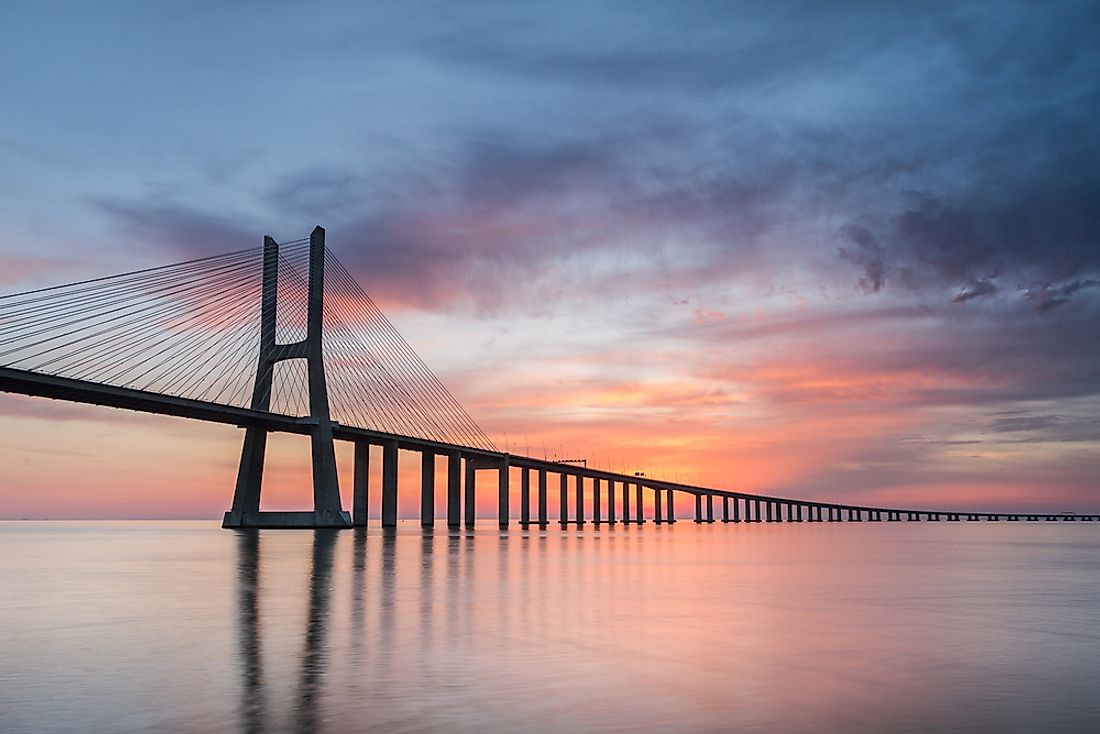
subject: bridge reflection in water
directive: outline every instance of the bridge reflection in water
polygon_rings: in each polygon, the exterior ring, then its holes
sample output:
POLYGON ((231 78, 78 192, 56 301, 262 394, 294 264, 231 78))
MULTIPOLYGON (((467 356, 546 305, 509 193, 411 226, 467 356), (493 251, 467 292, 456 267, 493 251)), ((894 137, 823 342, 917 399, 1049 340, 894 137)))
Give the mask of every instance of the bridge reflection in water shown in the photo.
MULTIPOLYGON (((1043 599, 1064 583, 1049 564, 1080 557, 1075 545, 1051 546, 1068 559, 1036 559, 1028 544, 1033 525, 985 524, 979 538, 955 525, 914 524, 904 530, 866 523, 839 534, 821 526, 760 525, 730 534, 711 526, 581 531, 423 531, 410 525, 397 530, 237 531, 238 717, 242 731, 582 731, 881 731, 897 720, 913 723, 912 730, 946 728, 961 714, 991 730, 1013 731, 1013 717, 1038 714, 1051 688, 1027 676, 1052 676, 1067 697, 1078 698, 1077 672, 1088 670, 1094 645, 1042 635, 1042 646, 1029 629, 1079 630, 1061 601, 1040 609, 1001 603, 1020 594, 1043 599), (980 673, 993 662, 1029 672, 1019 688, 980 673), (971 613, 996 600, 996 616, 971 613), (953 624, 950 646, 941 644, 945 628, 953 624), (1005 634, 1018 641, 1018 648, 1004 647, 1005 634)), ((1085 537, 1088 527, 1056 525, 1057 537, 1085 537)))

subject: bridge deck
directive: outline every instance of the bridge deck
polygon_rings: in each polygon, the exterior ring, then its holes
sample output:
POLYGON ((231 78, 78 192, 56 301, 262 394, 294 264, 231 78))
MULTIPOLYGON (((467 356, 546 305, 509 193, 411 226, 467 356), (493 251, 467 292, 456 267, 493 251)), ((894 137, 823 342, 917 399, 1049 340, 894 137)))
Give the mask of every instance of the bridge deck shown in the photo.
MULTIPOLYGON (((378 445, 395 444, 401 449, 445 455, 459 453, 465 458, 475 460, 478 469, 498 468, 508 465, 525 469, 580 475, 595 480, 644 485, 654 489, 764 503, 779 503, 788 507, 812 508, 836 513, 855 512, 886 514, 894 522, 924 515, 927 519, 974 520, 1100 520, 1100 516, 1074 513, 974 512, 881 507, 825 502, 694 486, 647 477, 639 477, 473 447, 452 444, 336 423, 333 429, 334 439, 378 445)), ((0 367, 0 391, 245 427, 256 427, 275 432, 308 434, 316 419, 290 416, 193 399, 4 367, 0 367)))

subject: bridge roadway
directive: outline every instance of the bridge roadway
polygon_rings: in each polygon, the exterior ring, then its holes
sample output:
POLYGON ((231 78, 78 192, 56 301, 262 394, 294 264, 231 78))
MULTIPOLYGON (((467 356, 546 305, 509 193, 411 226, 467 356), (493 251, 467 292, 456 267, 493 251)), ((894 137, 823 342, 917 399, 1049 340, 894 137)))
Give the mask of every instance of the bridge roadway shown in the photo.
MULTIPOLYGON (((695 497, 695 522, 714 523, 714 498, 721 500, 722 522, 841 521, 961 520, 1100 521, 1100 514, 968 512, 866 506, 814 501, 694 486, 648 477, 626 475, 608 471, 333 423, 333 437, 357 444, 357 461, 361 460, 358 448, 376 444, 384 448, 384 463, 393 462, 393 469, 383 471, 383 525, 396 523, 396 449, 451 457, 448 475, 448 524, 458 525, 458 460, 466 459, 466 525, 473 525, 472 471, 491 468, 500 471, 498 521, 505 527, 510 517, 508 467, 523 469, 521 524, 549 525, 546 507, 546 473, 558 473, 561 487, 560 524, 585 524, 584 479, 590 481, 594 490, 592 523, 645 523, 642 513, 642 487, 654 492, 654 522, 674 523, 673 491, 695 497), (537 517, 532 520, 529 471, 538 472, 538 494, 537 517), (575 514, 568 518, 568 477, 575 481, 575 514), (614 488, 622 485, 621 513, 616 519, 614 488), (635 487, 633 518, 630 513, 629 487, 635 487), (601 498, 608 499, 607 515, 601 513, 601 498), (601 496, 600 483, 607 482, 607 495, 601 496)), ((116 408, 292 434, 309 434, 317 419, 298 417, 4 367, 0 367, 0 391, 116 408)), ((434 521, 434 462, 423 461, 422 522, 434 521)), ((356 499, 363 505, 358 524, 365 524, 366 472, 356 471, 356 499)))

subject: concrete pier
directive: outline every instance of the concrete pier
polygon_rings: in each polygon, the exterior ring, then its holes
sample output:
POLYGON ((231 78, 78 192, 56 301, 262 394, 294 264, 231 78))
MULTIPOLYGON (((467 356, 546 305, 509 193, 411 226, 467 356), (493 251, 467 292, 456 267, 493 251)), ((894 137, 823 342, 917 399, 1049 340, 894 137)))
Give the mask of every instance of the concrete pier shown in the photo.
POLYGON ((510 458, 506 453, 498 470, 498 526, 502 529, 507 529, 510 523, 510 458))
POLYGON ((353 524, 357 527, 366 527, 368 511, 369 467, 369 454, 370 444, 361 440, 354 443, 353 496, 353 524))
POLYGON ((390 440, 383 445, 382 478, 382 504, 381 511, 383 527, 396 527, 397 521, 398 479, 398 446, 396 441, 390 440))
POLYGON ((601 483, 599 478, 594 477, 592 481, 593 489, 593 521, 596 525, 600 525, 602 521, 601 483))
POLYGON ((654 522, 659 524, 664 522, 662 514, 662 493, 660 489, 654 489, 654 522))
POLYGON ((520 495, 520 521, 521 525, 526 526, 530 523, 530 470, 528 467, 522 467, 520 476, 521 480, 520 495))
POLYGON ((474 529, 476 518, 476 460, 470 456, 465 459, 464 506, 464 522, 467 529, 474 529))
POLYGON ((421 513, 420 518, 422 527, 433 527, 435 519, 435 454, 428 452, 422 452, 421 456, 422 462, 421 471, 422 475, 421 496, 421 513))
POLYGON ((608 479, 607 484, 607 498, 608 502, 607 513, 607 517, 608 523, 612 525, 616 524, 615 486, 614 480, 608 479))
POLYGON ((669 489, 666 494, 667 502, 667 514, 666 521, 669 523, 675 523, 676 521, 673 497, 673 490, 669 489))
POLYGON ((460 524, 461 508, 461 484, 462 462, 461 452, 452 451, 448 454, 447 483, 447 523, 449 528, 458 528, 460 524))
POLYGON ((559 474, 560 483, 559 494, 559 524, 563 526, 569 522, 568 501, 568 475, 563 472, 559 474))
POLYGON ((575 488, 576 498, 575 517, 577 525, 582 527, 585 523, 585 493, 584 478, 582 474, 578 473, 575 477, 575 488))
POLYGON ((538 520, 540 527, 545 527, 548 523, 547 478, 547 471, 544 469, 538 469, 538 520))

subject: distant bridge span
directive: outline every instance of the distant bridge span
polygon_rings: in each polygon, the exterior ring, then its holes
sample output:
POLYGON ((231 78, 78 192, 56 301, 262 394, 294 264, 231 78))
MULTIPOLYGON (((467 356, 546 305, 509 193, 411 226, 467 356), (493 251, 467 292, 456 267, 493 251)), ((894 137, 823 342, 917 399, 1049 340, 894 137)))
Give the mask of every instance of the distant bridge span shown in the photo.
POLYGON ((318 226, 309 238, 282 245, 267 236, 264 247, 72 284, 0 297, 0 391, 240 426, 246 431, 232 507, 223 519, 223 527, 309 528, 366 526, 370 445, 382 447, 381 525, 397 525, 398 450, 421 453, 421 524, 435 523, 435 456, 447 457, 447 524, 472 527, 475 521, 475 472, 488 469, 497 473, 499 527, 506 528, 512 517, 511 469, 519 471, 520 525, 676 523, 675 494, 694 498, 694 522, 951 521, 1098 521, 1100 516, 1071 513, 966 512, 832 503, 711 488, 617 473, 499 451, 410 348, 324 245, 324 230, 318 226), (311 438, 314 511, 272 512, 259 510, 266 440, 270 431, 305 435, 311 438), (341 507, 333 441, 355 444, 352 513, 341 507), (559 504, 556 518, 548 513, 548 480, 557 476, 559 504), (651 496, 652 512, 647 519, 644 501, 651 496), (336 304, 332 316, 325 310, 326 299, 336 304))

